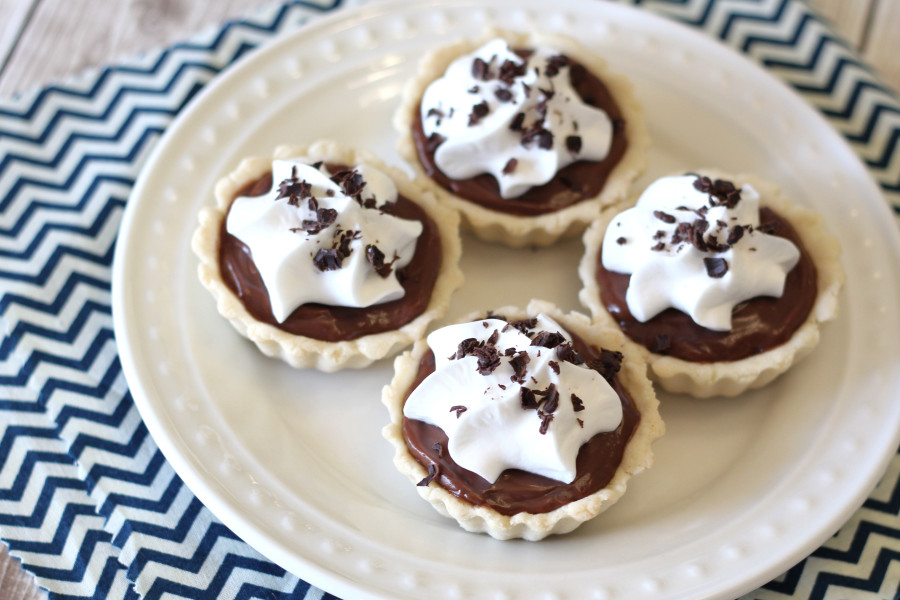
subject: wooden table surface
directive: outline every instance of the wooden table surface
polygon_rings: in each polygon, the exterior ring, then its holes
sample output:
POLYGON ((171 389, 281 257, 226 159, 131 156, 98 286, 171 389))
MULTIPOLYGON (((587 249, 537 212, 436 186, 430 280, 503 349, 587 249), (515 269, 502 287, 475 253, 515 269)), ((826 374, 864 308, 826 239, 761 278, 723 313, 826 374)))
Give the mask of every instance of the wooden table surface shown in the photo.
MULTIPOLYGON (((183 39, 198 30, 280 3, 280 0, 218 0, 214 2, 135 0, 0 0, 0 84, 0 98, 9 97, 130 56, 142 51, 155 49, 183 39)), ((900 0, 807 0, 830 20, 847 41, 859 49, 864 59, 877 70, 894 90, 900 92, 900 0)), ((34 600, 46 597, 15 559, 10 557, 4 544, 0 543, 0 600, 34 600)))

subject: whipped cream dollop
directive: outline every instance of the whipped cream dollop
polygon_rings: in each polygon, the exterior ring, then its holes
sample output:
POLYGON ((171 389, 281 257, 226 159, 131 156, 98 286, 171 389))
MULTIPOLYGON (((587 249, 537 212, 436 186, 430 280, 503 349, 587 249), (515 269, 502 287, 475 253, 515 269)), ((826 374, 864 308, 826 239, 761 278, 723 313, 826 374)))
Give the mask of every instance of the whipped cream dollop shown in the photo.
POLYGON ((584 103, 570 83, 569 59, 553 48, 537 47, 526 60, 515 54, 504 39, 496 39, 451 63, 443 76, 430 84, 424 93, 420 107, 423 130, 431 145, 436 145, 434 160, 439 169, 451 179, 465 179, 489 172, 498 181, 501 197, 506 199, 518 197, 533 186, 545 184, 562 168, 577 160, 599 161, 607 156, 612 142, 613 124, 605 112, 584 103))
POLYGON ((602 350, 600 364, 586 364, 573 348, 569 334, 553 319, 542 314, 533 319, 510 322, 494 318, 447 326, 431 333, 426 339, 435 356, 435 370, 414 389, 404 405, 404 416, 440 427, 448 437, 448 453, 458 464, 492 482, 506 469, 519 469, 568 483, 576 477, 576 460, 580 447, 596 434, 615 430, 623 418, 621 401, 605 377, 613 378, 620 365, 621 353, 602 350))
POLYGON ((661 178, 648 187, 633 207, 617 215, 608 226, 602 245, 602 264, 607 270, 631 275, 626 297, 628 309, 638 321, 645 322, 671 306, 686 313, 699 325, 712 330, 726 331, 731 329, 733 308, 739 303, 760 296, 781 297, 787 275, 800 259, 799 249, 789 240, 769 234, 761 228, 759 215, 760 195, 752 186, 745 184, 738 188, 728 181, 689 174, 661 178))
POLYGON ((405 293, 395 274, 412 260, 417 240, 424 228, 420 222, 396 217, 381 211, 384 206, 397 200, 398 192, 393 180, 379 169, 363 164, 333 176, 319 163, 309 164, 303 158, 272 161, 273 186, 269 192, 255 197, 239 197, 234 200, 227 215, 226 229, 248 247, 268 293, 274 317, 281 323, 301 304, 320 303, 332 306, 366 307, 401 298, 405 293))

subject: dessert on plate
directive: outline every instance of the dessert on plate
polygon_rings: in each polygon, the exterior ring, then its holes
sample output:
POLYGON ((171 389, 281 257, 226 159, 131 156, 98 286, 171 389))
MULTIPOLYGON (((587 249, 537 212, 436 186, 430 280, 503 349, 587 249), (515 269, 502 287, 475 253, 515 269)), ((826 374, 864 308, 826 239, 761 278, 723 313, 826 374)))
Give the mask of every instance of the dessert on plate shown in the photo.
POLYGON ((507 307, 491 313, 470 316, 457 323, 436 330, 395 359, 395 376, 382 395, 392 419, 382 432, 395 448, 394 465, 416 485, 418 492, 442 514, 453 518, 467 531, 487 533, 495 538, 539 540, 549 535, 569 532, 615 503, 624 492, 630 477, 652 465, 651 443, 665 432, 643 359, 622 353, 624 338, 619 330, 595 328, 586 315, 562 312, 549 302, 532 301, 525 310, 507 307))
POLYGON ((313 367, 323 371, 365 367, 375 360, 394 354, 420 337, 430 321, 444 315, 452 293, 462 282, 458 263, 461 251, 457 215, 436 202, 432 195, 371 155, 322 140, 309 146, 281 146, 272 157, 246 159, 215 186, 216 205, 202 209, 191 246, 200 260, 198 271, 200 280, 216 299, 218 311, 243 335, 253 341, 265 355, 278 357, 296 367, 313 367))
POLYGON ((578 270, 584 286, 579 296, 600 326, 617 325, 646 357, 652 377, 668 390, 701 397, 734 395, 767 384, 817 346, 821 324, 835 317, 844 276, 839 261, 839 242, 825 232, 820 215, 786 200, 777 186, 751 175, 731 176, 711 170, 659 178, 643 192, 633 207, 621 212, 608 211, 584 233, 585 252, 578 270))
POLYGON ((407 85, 394 122, 401 136, 397 150, 444 203, 463 213, 463 224, 481 238, 514 246, 551 244, 562 237, 580 234, 603 208, 625 198, 629 185, 644 170, 649 139, 642 112, 626 79, 609 71, 604 60, 568 37, 490 30, 480 40, 459 42, 430 52, 420 63, 417 76, 407 85))

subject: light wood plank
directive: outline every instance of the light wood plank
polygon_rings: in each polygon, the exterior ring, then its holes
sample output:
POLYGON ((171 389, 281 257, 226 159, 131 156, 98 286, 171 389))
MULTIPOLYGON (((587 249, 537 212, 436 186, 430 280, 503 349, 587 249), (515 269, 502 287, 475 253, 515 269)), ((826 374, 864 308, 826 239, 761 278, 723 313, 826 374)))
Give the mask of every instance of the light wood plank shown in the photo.
POLYGON ((835 30, 841 34, 853 47, 860 48, 866 36, 870 13, 878 0, 810 0, 811 5, 834 26, 835 30))
POLYGON ((3 17, 0 27, 0 76, 2 76, 3 68, 15 47, 33 6, 38 0, 0 0, 0 13, 3 17))
POLYGON ((214 2, 196 2, 192 0, 130 0, 98 2, 94 0, 35 0, 39 3, 12 53, 0 83, 0 96, 7 96, 58 80, 63 77, 107 64, 113 64, 142 51, 164 46, 185 38, 202 28, 222 23, 239 15, 248 14, 263 7, 276 4, 278 0, 218 0, 214 2))
POLYGON ((863 55, 868 63, 874 65, 877 71, 883 76, 894 91, 900 93, 900 0, 879 0, 875 8, 868 37, 863 46, 863 55))
POLYGON ((0 600, 43 600, 47 599, 47 593, 37 587, 32 576, 21 568, 19 561, 11 557, 8 553, 6 545, 0 542, 0 600))

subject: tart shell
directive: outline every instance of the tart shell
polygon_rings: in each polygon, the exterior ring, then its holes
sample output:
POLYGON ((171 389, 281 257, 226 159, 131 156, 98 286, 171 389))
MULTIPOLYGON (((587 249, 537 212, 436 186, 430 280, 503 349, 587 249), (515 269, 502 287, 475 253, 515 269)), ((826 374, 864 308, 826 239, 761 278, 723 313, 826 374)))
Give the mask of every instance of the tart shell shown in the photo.
MULTIPOLYGON (((793 226, 815 264, 817 273, 817 297, 806 320, 785 343, 762 353, 739 360, 698 363, 650 352, 646 347, 628 339, 629 351, 643 355, 649 365, 651 378, 667 391, 688 394, 695 397, 736 396, 747 390, 767 385, 814 349, 820 338, 820 325, 836 317, 838 310, 838 296, 844 281, 844 273, 840 264, 841 244, 825 231, 822 218, 818 213, 794 204, 787 200, 776 185, 752 175, 733 176, 714 170, 700 170, 697 174, 732 180, 737 187, 748 183, 760 193, 760 206, 769 206, 793 226)), ((583 285, 578 298, 589 310, 598 327, 619 327, 603 304, 595 275, 596 263, 606 229, 618 210, 605 210, 601 217, 586 230, 583 237, 585 252, 579 266, 579 275, 583 285)))
POLYGON ((647 163, 646 152, 650 145, 650 137, 644 119, 643 110, 634 95, 631 83, 625 77, 610 72, 604 60, 569 37, 536 33, 526 34, 490 28, 479 40, 464 40, 438 49, 421 58, 417 76, 408 83, 404 90, 400 105, 394 116, 394 125, 400 136, 397 148, 399 153, 411 166, 419 179, 426 183, 441 202, 461 213, 463 225, 482 240, 501 243, 512 247, 535 246, 549 246, 561 239, 579 235, 599 214, 602 208, 624 200, 632 182, 644 172, 647 163), (436 183, 427 174, 419 161, 412 133, 412 127, 424 92, 430 83, 443 75, 449 64, 459 57, 475 50, 488 41, 500 37, 515 47, 552 46, 583 65, 589 71, 601 79, 617 102, 626 123, 628 144, 627 150, 609 176, 601 192, 593 198, 587 198, 561 210, 536 216, 520 216, 487 209, 476 203, 460 197, 436 183))
MULTIPOLYGON (((540 540, 549 535, 567 533, 606 510, 624 494, 629 478, 650 467, 654 459, 650 445, 666 431, 658 411, 658 402, 651 383, 646 374, 646 364, 640 355, 635 356, 625 346, 624 335, 616 328, 597 328, 586 316, 579 313, 564 313, 551 303, 533 300, 525 310, 513 307, 502 307, 493 312, 515 319, 532 317, 540 313, 549 315, 569 331, 581 337, 589 344, 626 353, 618 377, 630 394, 641 415, 638 425, 626 447, 621 463, 607 486, 585 497, 546 513, 536 514, 522 512, 510 516, 504 515, 486 506, 476 506, 455 496, 433 481, 426 486, 415 486, 418 493, 442 515, 455 519, 465 531, 484 533, 501 540, 520 538, 532 541, 540 540)), ((417 372, 420 360, 428 349, 426 341, 422 338, 409 350, 396 358, 394 364, 395 374, 390 384, 383 389, 382 400, 390 413, 390 422, 383 430, 383 435, 395 448, 394 465, 415 484, 420 482, 428 473, 412 456, 408 450, 402 433, 403 405, 417 372)), ((457 322, 464 322, 484 317, 484 311, 462 318, 457 322)))
POLYGON ((449 305, 450 296, 462 284, 463 276, 458 266, 461 250, 458 215, 439 204, 427 190, 411 181, 399 170, 388 166, 370 154, 344 147, 329 141, 320 141, 307 146, 278 146, 271 157, 257 157, 244 159, 235 170, 219 180, 215 188, 216 206, 204 207, 199 214, 199 223, 192 238, 192 249, 199 259, 198 275, 201 282, 215 298, 218 312, 230 322, 239 333, 253 342, 263 354, 280 359, 297 368, 313 368, 327 372, 348 368, 364 368, 376 360, 396 354, 421 336, 430 322, 444 315, 449 305), (420 205, 437 225, 442 245, 441 267, 425 311, 398 329, 364 336, 351 340, 330 342, 288 333, 274 326, 256 320, 246 309, 239 298, 227 287, 220 274, 218 256, 221 225, 237 192, 269 171, 273 159, 300 157, 349 165, 370 164, 390 176, 396 184, 399 193, 420 205))

